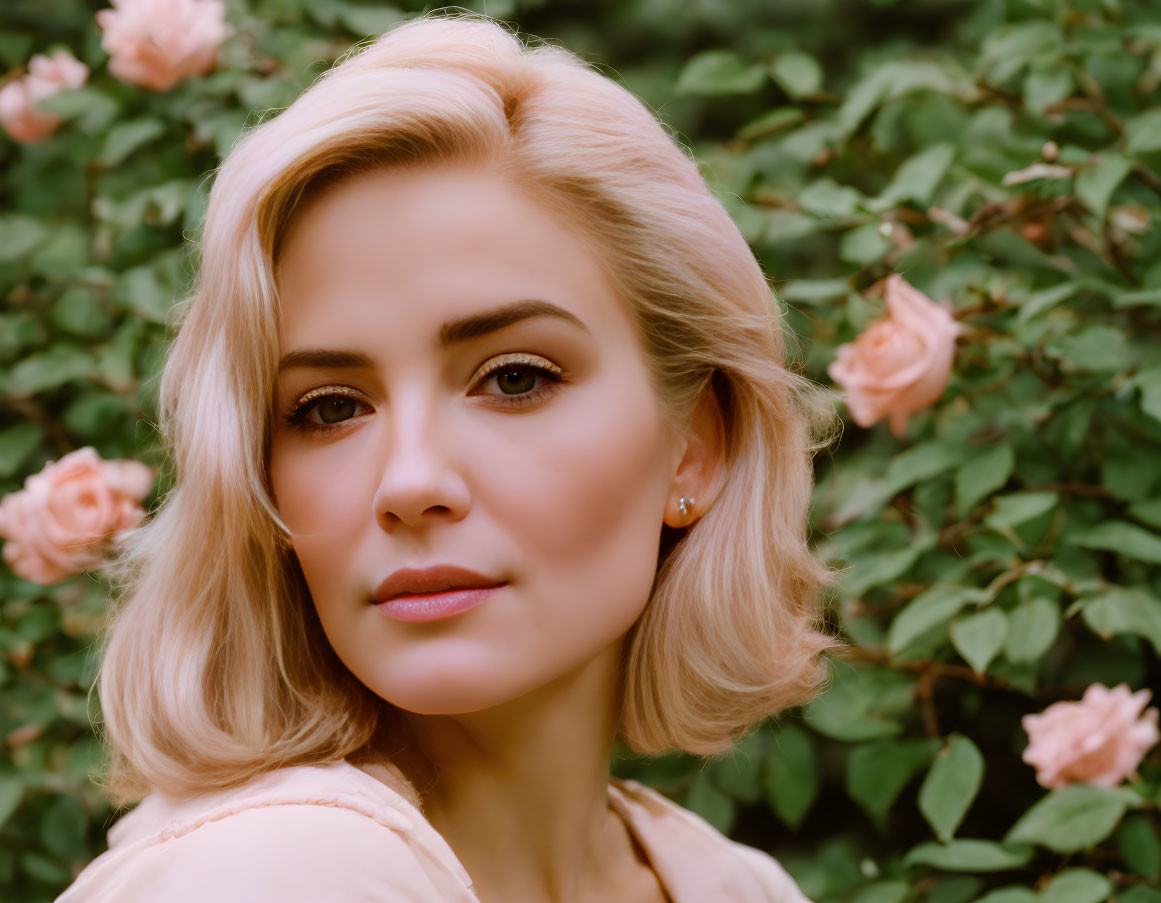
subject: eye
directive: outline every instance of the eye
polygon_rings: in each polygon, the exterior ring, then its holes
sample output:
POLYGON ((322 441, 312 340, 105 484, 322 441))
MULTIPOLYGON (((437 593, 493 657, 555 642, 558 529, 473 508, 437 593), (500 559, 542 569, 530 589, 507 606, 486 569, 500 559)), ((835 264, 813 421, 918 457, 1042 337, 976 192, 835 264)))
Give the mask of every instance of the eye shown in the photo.
MULTIPOLYGON (((521 407, 533 404, 552 394, 566 378, 563 369, 542 357, 524 353, 511 353, 492 358, 478 369, 472 380, 472 386, 482 386, 494 380, 500 392, 483 394, 495 399, 501 407, 521 407)), ((339 386, 327 386, 312 390, 301 397, 283 419, 287 426, 308 434, 321 434, 343 429, 347 423, 359 414, 359 406, 371 410, 370 406, 351 391, 339 386), (319 419, 311 419, 316 411, 319 419)))
POLYGON ((477 385, 495 381, 502 394, 484 393, 500 399, 499 403, 504 406, 517 407, 534 403, 552 393, 564 379, 564 371, 558 366, 539 356, 522 353, 510 353, 491 359, 480 370, 473 384, 477 385), (536 386, 537 375, 543 379, 540 385, 536 386))
POLYGON ((308 433, 330 432, 340 427, 350 418, 343 414, 354 415, 359 405, 368 406, 350 393, 334 390, 338 387, 324 387, 307 393, 297 401, 291 411, 285 418, 285 423, 292 428, 308 433), (317 410, 322 421, 308 420, 309 415, 317 410))

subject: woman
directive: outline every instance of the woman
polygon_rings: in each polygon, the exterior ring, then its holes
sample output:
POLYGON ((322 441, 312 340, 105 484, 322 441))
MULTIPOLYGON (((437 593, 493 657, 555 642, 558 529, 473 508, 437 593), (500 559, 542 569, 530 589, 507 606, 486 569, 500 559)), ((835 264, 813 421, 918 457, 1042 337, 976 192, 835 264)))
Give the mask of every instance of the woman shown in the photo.
POLYGON ((482 903, 804 901, 793 881, 771 855, 734 842, 643 784, 609 778, 615 737, 637 752, 721 753, 760 721, 819 692, 833 638, 821 630, 818 595, 831 576, 805 545, 812 456, 834 413, 785 367, 778 308, 746 243, 680 146, 638 99, 559 46, 528 47, 489 18, 457 16, 409 20, 330 71, 283 113, 250 131, 221 166, 209 200, 198 279, 161 380, 161 417, 176 463, 176 485, 150 523, 134 533, 112 575, 124 599, 107 632, 98 684, 111 759, 103 788, 119 806, 145 799, 110 830, 110 844, 60 900, 476 901, 482 903))

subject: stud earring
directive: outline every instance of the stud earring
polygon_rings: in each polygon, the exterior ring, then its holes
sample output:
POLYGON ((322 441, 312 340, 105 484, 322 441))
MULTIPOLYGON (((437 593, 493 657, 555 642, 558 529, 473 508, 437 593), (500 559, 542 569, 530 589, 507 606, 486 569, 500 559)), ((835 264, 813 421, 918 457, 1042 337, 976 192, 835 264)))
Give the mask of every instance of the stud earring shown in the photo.
MULTIPOLYGON (((683 516, 688 515, 690 509, 687 505, 687 499, 683 495, 678 502, 680 511, 683 516)), ((695 500, 692 497, 688 499, 689 506, 692 506, 695 500)))

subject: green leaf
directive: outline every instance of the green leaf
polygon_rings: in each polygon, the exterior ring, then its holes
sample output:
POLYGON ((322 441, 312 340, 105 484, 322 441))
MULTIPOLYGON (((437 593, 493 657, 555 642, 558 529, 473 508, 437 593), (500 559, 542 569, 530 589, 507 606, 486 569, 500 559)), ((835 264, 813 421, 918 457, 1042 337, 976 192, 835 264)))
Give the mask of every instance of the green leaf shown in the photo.
POLYGON ((881 65, 866 75, 848 90, 835 116, 840 130, 839 137, 844 140, 856 131, 867 117, 885 101, 896 99, 915 91, 934 91, 952 95, 965 87, 966 79, 953 75, 939 64, 926 60, 892 60, 881 65))
POLYGON ((891 582, 911 569, 918 558, 935 545, 938 537, 926 536, 917 540, 906 548, 884 552, 876 552, 868 558, 858 560, 850 570, 843 573, 840 584, 844 595, 855 598, 861 597, 869 588, 891 582))
POLYGON ((1078 782, 1051 792, 1036 803, 1019 818, 1004 838, 1005 843, 1025 842, 1038 844, 1060 853, 1072 853, 1091 848, 1111 834, 1128 806, 1140 806, 1140 798, 1128 788, 1106 788, 1078 782))
POLYGON ((104 132, 121 113, 123 105, 107 91, 99 90, 89 84, 75 91, 64 91, 45 99, 38 105, 43 111, 53 113, 63 118, 79 131, 92 135, 104 132))
POLYGON ((760 772, 765 758, 766 735, 760 732, 754 732, 741 740, 728 752, 712 759, 713 777, 718 787, 734 798, 750 804, 758 803, 762 793, 761 776, 760 772))
POLYGON ((767 802, 778 817, 792 829, 796 829, 809 811, 818 793, 818 779, 816 767, 816 755, 810 734, 796 724, 786 723, 774 730, 766 758, 763 785, 767 802))
POLYGON ((91 355, 79 348, 61 343, 57 343, 44 352, 27 357, 12 368, 10 375, 10 389, 19 394, 33 394, 55 388, 70 381, 91 376, 95 369, 95 361, 91 355))
POLYGON ((961 875, 930 876, 935 880, 927 895, 927 903, 966 903, 976 897, 985 883, 982 879, 971 875, 959 874, 961 875))
POLYGON ((886 816, 891 806, 910 779, 929 763, 939 745, 938 741, 925 739, 885 739, 861 745, 851 750, 847 758, 846 789, 851 798, 860 804, 881 830, 886 830, 886 816))
POLYGON ((17 260, 31 253, 44 239, 48 233, 48 229, 36 219, 18 214, 0 216, 0 264, 17 260))
POLYGON ((4 825, 19 806, 23 796, 24 788, 24 780, 21 776, 0 778, 0 828, 4 825))
POLYGON ((1053 23, 1044 19, 1033 19, 1028 21, 1001 25, 989 31, 981 47, 979 68, 990 84, 997 87, 1019 71, 1041 52, 1061 46, 1065 38, 1053 23))
POLYGON ((1057 336, 1045 342, 1044 349, 1046 355, 1060 361, 1064 369, 1094 372, 1114 372, 1123 368, 1130 359, 1128 340, 1123 331, 1112 327, 1097 324, 1087 326, 1072 334, 1057 336))
POLYGON ((165 283, 155 267, 146 265, 131 268, 125 271, 120 282, 114 288, 113 297, 118 303, 149 321, 164 324, 175 298, 173 289, 165 283))
POLYGON ((708 771, 703 769, 695 777, 683 801, 684 806, 702 817, 720 832, 726 835, 730 832, 736 817, 736 802, 714 785, 708 771))
POLYGON ((957 514, 962 518, 967 516, 978 503, 992 493, 1005 485, 1014 470, 1015 456, 1010 444, 1001 444, 985 450, 968 460, 958 468, 955 477, 955 502, 957 514))
POLYGON ((1138 884, 1131 887, 1116 897, 1116 903, 1161 903, 1161 891, 1146 886, 1142 884, 1138 884))
POLYGON ((725 50, 715 49, 701 52, 688 60, 678 76, 674 91, 678 95, 693 95, 714 96, 752 93, 761 87, 766 77, 765 68, 759 63, 746 64, 736 53, 725 50))
POLYGON ((1081 599, 1082 617, 1090 630, 1107 640, 1116 634, 1129 633, 1142 636, 1152 644, 1157 653, 1161 655, 1161 602, 1143 589, 1135 587, 1115 587, 1091 597, 1081 599))
POLYGON ((1008 615, 1008 628, 1004 646, 1005 658, 1015 663, 1029 663, 1037 661, 1044 652, 1051 647, 1059 631, 1060 613, 1059 605, 1049 599, 1034 597, 1019 603, 1008 615))
POLYGON ((80 393, 70 401, 62 416, 63 423, 70 433, 88 442, 99 440, 120 424, 127 422, 131 409, 129 403, 123 396, 101 391, 80 393))
POLYGON ((840 259, 846 262, 862 266, 869 265, 883 258, 895 247, 894 243, 882 235, 878 222, 868 222, 845 233, 840 241, 839 252, 840 259))
POLYGON ((892 717, 913 707, 913 687, 915 680, 911 675, 891 670, 869 667, 852 667, 843 663, 828 663, 833 680, 826 692, 812 700, 804 709, 804 718, 813 729, 831 738, 847 741, 876 739, 897 734, 902 730, 900 723, 892 717))
POLYGON ((99 158, 100 162, 108 166, 118 166, 134 152, 165 133, 165 123, 159 118, 143 118, 116 124, 109 131, 99 158))
POLYGON ((742 140, 750 141, 760 137, 780 131, 792 125, 796 125, 806 119, 803 111, 797 107, 787 106, 780 106, 765 112, 742 127, 737 133, 737 137, 742 140))
POLYGON ((823 74, 821 67, 813 56, 802 52, 791 51, 780 54, 770 66, 770 75, 789 97, 796 100, 816 93, 822 88, 823 74))
POLYGON ((1161 150, 1161 108, 1155 108, 1126 121, 1124 127, 1126 152, 1130 154, 1142 154, 1161 150))
POLYGON ((29 850, 20 857, 21 865, 24 871, 40 881, 53 885, 62 885, 68 883, 72 876, 69 870, 57 861, 37 850, 29 850))
POLYGON ((1043 115, 1045 108, 1052 104, 1059 103, 1071 94, 1075 86, 1073 74, 1069 69, 1055 65, 1050 68, 1030 72, 1024 82, 1023 94, 1025 107, 1028 111, 1037 115, 1043 115))
POLYGON ((935 439, 917 445, 893 457, 887 469, 886 479, 893 492, 898 492, 915 484, 928 481, 959 465, 972 452, 960 443, 939 439, 935 439))
POLYGON ((1082 170, 1076 175, 1075 188, 1076 196, 1100 219, 1104 218, 1112 193, 1128 174, 1133 162, 1118 154, 1110 153, 1098 164, 1082 170))
POLYGON ((44 812, 40 822, 40 838, 45 848, 67 863, 81 860, 86 858, 85 836, 87 819, 84 808, 75 797, 67 795, 58 795, 53 799, 44 812))
POLYGON ((15 474, 30 454, 39 446, 45 435, 45 427, 39 423, 24 422, 0 431, 0 477, 6 478, 15 474))
POLYGON ((1132 517, 1142 521, 1153 527, 1161 528, 1161 498, 1155 498, 1133 504, 1128 508, 1127 513, 1132 517))
POLYGON ((872 882, 859 888, 850 899, 848 903, 903 903, 909 897, 911 889, 910 885, 906 880, 889 879, 872 882))
POLYGON ((1155 366, 1140 370, 1134 378, 1134 382, 1140 390, 1140 406, 1142 411, 1156 420, 1161 422, 1161 366, 1155 366))
POLYGON ((918 799, 918 807, 941 841, 946 843, 951 840, 979 791, 984 771, 984 758, 969 737, 954 732, 947 738, 947 742, 937 755, 920 788, 918 799))
POLYGON ((1057 873, 1040 892, 1041 903, 1102 903, 1108 899, 1112 890, 1112 884, 1108 878, 1092 870, 1081 868, 1070 868, 1057 873))
POLYGON ((1133 872, 1155 881, 1161 877, 1161 839, 1147 816, 1140 814, 1132 814, 1123 820, 1117 832, 1117 844, 1125 861, 1133 872))
POLYGON ((978 600, 978 595, 970 588, 957 585, 937 585, 914 597, 893 619, 887 634, 887 646, 890 652, 897 653, 926 632, 949 622, 965 605, 978 600))
POLYGON ((1086 288, 1086 283, 1082 280, 1077 279, 1068 281, 1031 293, 1021 305, 1017 317, 1018 322, 1024 323, 1038 315, 1056 306, 1086 288))
POLYGON ((851 290, 850 280, 845 278, 813 279, 799 279, 787 281, 777 285, 777 295, 784 300, 805 303, 815 303, 845 297, 851 290))
MULTIPOLYGON (((379 4, 370 7, 366 7, 344 4, 339 15, 341 22, 352 34, 360 36, 379 36, 395 23, 407 17, 406 13, 396 7, 379 4)), ((506 13, 503 9, 495 9, 489 6, 488 14, 496 18, 509 18, 514 10, 514 3, 506 13)))
POLYGON ((1082 547, 1115 552, 1126 557, 1133 558, 1155 564, 1161 564, 1161 537, 1142 527, 1125 521, 1108 521, 1067 536, 1067 542, 1082 547))
POLYGON ((952 642, 956 649, 976 672, 982 674, 986 672, 988 665, 1001 649, 1007 634, 1008 627, 1006 617, 1002 609, 990 608, 983 611, 958 618, 951 623, 949 631, 952 642))
POLYGON ((1115 293, 1112 298, 1113 307, 1119 309, 1137 306, 1144 306, 1161 307, 1161 287, 1143 290, 1125 291, 1115 293))
POLYGON ((867 206, 875 212, 881 212, 905 201, 913 201, 922 206, 928 205, 935 190, 943 179, 955 155, 955 146, 940 143, 932 146, 909 158, 900 165, 887 188, 867 206))
POLYGON ((72 286, 64 291, 51 308, 51 319, 58 328, 72 335, 84 338, 100 338, 105 336, 112 330, 113 320, 97 301, 92 291, 82 286, 72 286))
POLYGON ((1033 889, 1023 885, 1009 885, 991 891, 978 898, 974 903, 1037 903, 1038 895, 1033 889))
POLYGON ((930 842, 922 843, 910 850, 903 858, 903 865, 923 864, 951 871, 992 872, 1016 868, 1027 864, 1034 857, 1035 849, 1031 844, 1006 843, 1002 844, 983 839, 958 839, 945 844, 930 842))
POLYGON ((1046 513, 1058 505, 1060 496, 1055 492, 1021 492, 995 497, 992 511, 984 520, 985 524, 993 529, 1000 531, 1022 524, 1046 513))
POLYGON ((827 177, 813 181, 799 192, 796 201, 803 210, 819 218, 835 220, 847 220, 856 216, 864 197, 857 189, 842 185, 827 177))

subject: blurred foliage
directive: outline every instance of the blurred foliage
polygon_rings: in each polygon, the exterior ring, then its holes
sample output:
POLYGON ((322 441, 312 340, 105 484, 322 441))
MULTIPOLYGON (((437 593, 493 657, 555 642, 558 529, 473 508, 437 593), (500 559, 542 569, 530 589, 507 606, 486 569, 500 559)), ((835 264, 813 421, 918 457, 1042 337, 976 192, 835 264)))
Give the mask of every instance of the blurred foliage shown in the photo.
MULTIPOLYGON (((815 703, 761 727, 727 756, 637 758, 618 748, 613 770, 655 785, 740 840, 773 852, 817 903, 1051 903, 1161 903, 1161 747, 1142 763, 1140 780, 1109 790, 1082 784, 1047 793, 1019 757, 1027 741, 1019 717, 1081 694, 1090 682, 1161 688, 1161 0, 502 0, 466 5, 578 51, 643 98, 690 147, 771 279, 801 346, 796 362, 822 384, 835 349, 885 313, 873 285, 894 271, 952 310, 966 331, 944 399, 912 420, 905 440, 851 426, 831 455, 819 457, 812 524, 820 554, 843 571, 828 612, 855 654, 832 664, 833 684, 815 703), (1037 163, 1053 163, 1045 178, 1011 176, 1037 163)), ((48 102, 66 121, 45 144, 0 142, 0 493, 19 489, 24 477, 80 445, 160 466, 164 456, 153 422, 170 305, 187 291, 196 262, 195 236, 214 168, 244 128, 283 108, 354 43, 430 6, 331 0, 227 0, 233 34, 214 73, 160 94, 120 83, 108 74, 93 13, 104 4, 73 0, 7 0, 0 9, 0 65, 10 69, 55 46, 67 46, 94 70, 86 87, 48 102)), ((89 723, 98 717, 93 640, 105 617, 106 588, 87 575, 45 589, 1 571, 0 651, 0 898, 13 901, 50 901, 103 846, 113 813, 86 777, 101 756, 89 723)))

